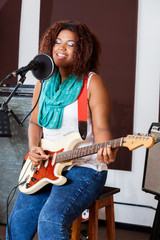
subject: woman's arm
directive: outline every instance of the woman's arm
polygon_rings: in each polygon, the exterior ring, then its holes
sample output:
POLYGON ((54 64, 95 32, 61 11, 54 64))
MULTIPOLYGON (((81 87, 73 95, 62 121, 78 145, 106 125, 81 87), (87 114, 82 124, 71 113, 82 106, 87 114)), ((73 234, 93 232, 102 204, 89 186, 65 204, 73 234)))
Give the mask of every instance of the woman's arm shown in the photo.
MULTIPOLYGON (((110 127, 111 117, 111 102, 110 98, 109 93, 104 83, 100 77, 98 75, 94 74, 91 79, 88 91, 88 96, 89 104, 91 111, 92 118, 93 132, 94 138, 96 143, 106 142, 107 141, 112 139, 111 126, 110 127)), ((111 162, 115 161, 115 160, 117 149, 116 149, 112 151, 110 146, 109 146, 102 148, 98 151, 97 155, 98 159, 100 162, 104 162, 108 164, 111 162)))
MULTIPOLYGON (((29 124, 28 131, 28 138, 29 150, 30 152, 29 157, 32 162, 34 166, 38 166, 41 162, 43 160, 47 160, 49 156, 44 153, 43 149, 39 147, 39 143, 41 138, 42 138, 42 129, 38 124, 38 120, 39 104, 37 104, 37 105, 33 112, 32 112, 29 124)), ((41 85, 40 81, 38 81, 35 87, 33 97, 33 101, 32 106, 34 106, 38 98, 40 90, 41 85)))

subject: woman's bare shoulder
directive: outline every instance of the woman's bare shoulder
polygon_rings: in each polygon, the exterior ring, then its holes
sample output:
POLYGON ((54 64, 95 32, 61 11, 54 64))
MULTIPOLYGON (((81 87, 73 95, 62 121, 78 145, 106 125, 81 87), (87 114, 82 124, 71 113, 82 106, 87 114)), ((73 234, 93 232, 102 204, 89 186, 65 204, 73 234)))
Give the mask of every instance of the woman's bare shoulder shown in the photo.
POLYGON ((101 76, 97 74, 93 74, 91 77, 88 90, 89 90, 89 95, 91 98, 91 95, 95 95, 93 96, 101 94, 104 95, 108 95, 109 93, 106 85, 104 81, 101 76))

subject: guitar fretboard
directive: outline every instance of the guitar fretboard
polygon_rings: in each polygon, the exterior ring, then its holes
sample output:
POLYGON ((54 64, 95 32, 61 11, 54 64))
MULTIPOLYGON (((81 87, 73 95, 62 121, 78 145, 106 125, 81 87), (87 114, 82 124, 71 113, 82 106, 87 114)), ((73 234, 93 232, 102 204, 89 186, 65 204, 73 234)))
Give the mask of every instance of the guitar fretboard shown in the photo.
POLYGON ((72 150, 59 153, 58 154, 56 158, 56 163, 61 162, 78 158, 85 156, 90 155, 97 153, 99 149, 104 147, 108 145, 109 145, 113 148, 120 147, 118 146, 122 146, 123 142, 123 138, 124 137, 120 138, 97 144, 95 144, 85 147, 79 148, 72 150))

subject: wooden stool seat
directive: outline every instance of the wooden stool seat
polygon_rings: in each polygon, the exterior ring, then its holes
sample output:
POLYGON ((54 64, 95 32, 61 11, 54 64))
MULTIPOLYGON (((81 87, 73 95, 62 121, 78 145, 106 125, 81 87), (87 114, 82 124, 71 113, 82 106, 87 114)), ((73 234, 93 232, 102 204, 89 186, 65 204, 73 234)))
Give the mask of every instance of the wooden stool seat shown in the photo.
MULTIPOLYGON (((89 240, 98 240, 98 209, 105 207, 106 220, 107 240, 115 240, 115 229, 114 210, 114 206, 113 195, 121 191, 119 190, 121 189, 117 188, 109 187, 105 186, 102 192, 98 197, 89 207, 89 240)), ((81 215, 73 222, 72 227, 72 236, 71 240, 80 240, 81 219, 81 215)))

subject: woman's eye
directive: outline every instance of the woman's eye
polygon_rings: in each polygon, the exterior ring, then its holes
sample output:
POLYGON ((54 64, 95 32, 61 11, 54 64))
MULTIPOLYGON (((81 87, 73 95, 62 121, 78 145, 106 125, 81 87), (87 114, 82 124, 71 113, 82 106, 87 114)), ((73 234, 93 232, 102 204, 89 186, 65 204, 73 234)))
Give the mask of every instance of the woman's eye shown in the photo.
POLYGON ((75 46, 75 43, 73 41, 69 41, 68 44, 68 46, 73 47, 75 46))
POLYGON ((57 44, 60 44, 62 42, 58 39, 57 38, 55 43, 57 44))

